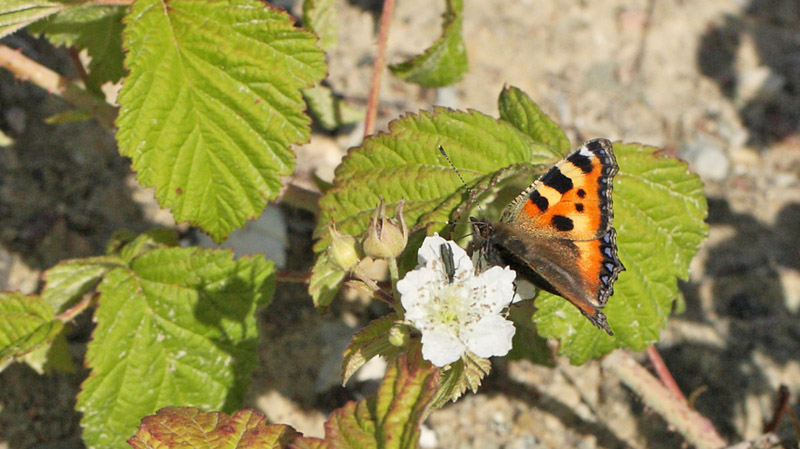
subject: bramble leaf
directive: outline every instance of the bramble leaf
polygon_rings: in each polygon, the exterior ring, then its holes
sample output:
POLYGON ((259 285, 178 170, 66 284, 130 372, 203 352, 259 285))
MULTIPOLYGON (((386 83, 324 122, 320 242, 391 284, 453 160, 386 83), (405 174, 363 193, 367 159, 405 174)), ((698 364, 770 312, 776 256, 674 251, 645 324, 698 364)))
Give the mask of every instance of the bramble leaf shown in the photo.
POLYGON ((338 287, 347 275, 347 271, 335 266, 329 259, 329 254, 326 252, 319 255, 312 270, 309 282, 309 291, 315 306, 319 309, 323 310, 329 306, 338 292, 338 287))
MULTIPOLYGON (((433 112, 422 112, 418 115, 410 114, 390 123, 388 132, 367 138, 361 146, 351 149, 337 170, 333 188, 326 191, 320 201, 321 213, 315 235, 321 239, 315 244, 315 251, 320 252, 327 248, 329 240, 328 230, 331 221, 342 234, 357 235, 364 231, 381 197, 386 199, 388 211, 394 209, 398 201, 405 200, 404 215, 410 229, 431 225, 430 232, 444 229, 451 215, 462 202, 466 188, 459 177, 472 184, 509 165, 522 163, 539 164, 556 160, 553 150, 532 140, 513 126, 475 111, 461 112, 436 107, 433 112), (437 149, 439 145, 443 146, 459 172, 455 171, 437 149)), ((326 254, 319 254, 312 278, 311 293, 317 305, 328 305, 345 273, 340 271, 335 278, 325 264, 326 254)))
POLYGON ((0 38, 12 33, 35 22, 58 12, 69 6, 68 2, 55 0, 4 0, 0 5, 0 38))
POLYGON ((127 10, 127 6, 88 4, 76 4, 51 16, 46 20, 37 22, 29 27, 30 32, 36 34, 44 34, 53 44, 71 46, 80 49, 86 49, 90 57, 87 85, 97 92, 104 82, 118 82, 124 75, 122 45, 122 19, 127 10))
POLYGON ((52 310, 49 305, 38 296, 27 296, 20 293, 12 293, 0 292, 0 372, 14 360, 21 358, 37 349, 47 347, 59 333, 63 327, 63 323, 55 318, 52 310))
POLYGON ((365 327, 355 334, 353 338, 343 354, 342 375, 343 376, 342 385, 346 384, 350 377, 362 366, 377 355, 382 355, 388 359, 399 349, 392 345, 389 340, 389 333, 398 317, 393 313, 372 321, 365 327))
POLYGON ((46 284, 41 297, 57 313, 63 312, 96 286, 107 272, 112 269, 123 266, 122 260, 111 257, 96 257, 62 261, 44 273, 46 284))
POLYGON ((560 297, 544 293, 535 301, 538 310, 534 316, 539 333, 543 336, 561 339, 560 353, 569 357, 572 363, 579 364, 608 353, 619 347, 641 350, 657 341, 671 311, 673 301, 679 296, 677 279, 687 279, 689 264, 707 234, 708 227, 704 220, 707 214, 707 205, 701 180, 689 171, 686 163, 660 154, 658 149, 638 144, 614 143, 614 150, 621 170, 614 180, 613 203, 619 256, 626 269, 614 285, 614 294, 609 300, 604 312, 615 335, 610 337, 595 327, 578 312, 576 308, 560 297))
POLYGON ((282 184, 281 177, 293 173, 294 155, 288 145, 307 141, 311 121, 304 113, 305 105, 300 90, 320 81, 326 72, 323 52, 318 48, 313 34, 294 26, 288 14, 256 0, 206 1, 172 0, 166 8, 157 0, 135 1, 126 17, 122 43, 128 51, 125 61, 130 73, 119 96, 120 110, 117 138, 121 153, 131 158, 141 185, 156 187, 156 197, 162 207, 170 207, 177 221, 186 221, 201 227, 217 242, 224 240, 233 230, 260 215, 269 199, 275 198, 282 184))
POLYGON ((446 10, 443 16, 443 35, 423 53, 405 62, 393 65, 389 67, 395 75, 408 81, 419 84, 424 87, 443 87, 459 81, 468 69, 467 55, 462 35, 463 0, 446 0, 446 10))
POLYGON ((438 370, 428 363, 410 362, 406 356, 400 356, 389 366, 376 396, 357 402, 351 402, 331 413, 325 427, 326 435, 324 440, 303 437, 300 441, 307 445, 297 447, 331 447, 345 449, 388 448, 417 448, 419 440, 419 427, 429 408, 436 390, 438 370))
POLYGON ((448 402, 455 401, 463 395, 468 389, 476 393, 482 381, 482 380, 491 370, 491 362, 487 359, 479 357, 468 351, 458 361, 451 364, 446 371, 441 372, 438 392, 432 406, 434 408, 439 408, 443 406, 448 402))
MULTIPOLYGON (((125 267, 116 268, 106 273, 97 289, 100 294, 95 319, 97 323, 86 357, 86 364, 92 370, 78 397, 77 408, 82 411, 83 438, 88 447, 120 447, 126 436, 133 433, 140 418, 168 405, 180 404, 212 409, 232 410, 240 405, 257 358, 256 308, 270 302, 273 288, 273 264, 260 257, 234 259, 229 251, 155 247, 149 250, 135 240, 129 244, 138 248, 135 255, 125 267)), ((150 235, 137 240, 153 241, 150 235)))
POLYGON ((353 124, 362 120, 365 117, 363 111, 350 107, 343 99, 336 97, 329 87, 321 86, 316 86, 302 91, 310 110, 321 127, 328 131, 331 131, 342 126, 353 124))
POLYGON ((303 15, 303 23, 304 27, 313 32, 319 37, 319 46, 328 51, 338 43, 338 17, 335 0, 305 0, 302 5, 303 15))
POLYGON ((546 114, 521 90, 512 86, 506 86, 501 93, 498 102, 500 117, 510 123, 529 136, 536 142, 545 144, 563 153, 567 153, 572 149, 568 138, 558 125, 546 114))
POLYGON ((231 416, 220 412, 207 412, 193 407, 168 407, 160 410, 154 415, 149 415, 142 420, 135 435, 128 440, 128 444, 135 449, 170 448, 183 448, 187 447, 213 449, 279 449, 288 448, 288 444, 300 434, 287 425, 268 424, 265 417, 256 411, 247 409, 238 411, 231 416))

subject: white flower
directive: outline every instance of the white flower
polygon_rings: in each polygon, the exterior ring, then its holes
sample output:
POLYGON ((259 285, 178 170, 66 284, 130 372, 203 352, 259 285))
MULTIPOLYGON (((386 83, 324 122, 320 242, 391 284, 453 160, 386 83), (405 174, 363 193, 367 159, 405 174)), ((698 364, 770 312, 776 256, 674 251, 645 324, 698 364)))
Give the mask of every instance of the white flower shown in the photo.
POLYGON ((419 266, 396 284, 407 318, 422 334, 422 356, 437 366, 442 367, 459 360, 467 349, 479 357, 504 356, 511 348, 512 338, 515 332, 513 324, 501 315, 504 308, 519 298, 515 293, 513 282, 516 276, 515 272, 507 267, 493 267, 477 276, 475 275, 472 262, 464 250, 451 241, 447 241, 437 235, 426 237, 418 253, 419 266), (449 246, 453 257, 452 283, 449 278, 442 254, 443 245, 449 246))

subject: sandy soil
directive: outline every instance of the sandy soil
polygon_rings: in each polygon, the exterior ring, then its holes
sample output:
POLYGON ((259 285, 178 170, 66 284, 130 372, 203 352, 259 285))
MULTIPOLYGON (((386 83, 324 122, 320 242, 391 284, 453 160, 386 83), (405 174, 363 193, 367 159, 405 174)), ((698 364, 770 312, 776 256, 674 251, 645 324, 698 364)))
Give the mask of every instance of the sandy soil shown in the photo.
MULTIPOLYGON (((464 30, 471 66, 463 81, 448 89, 432 90, 415 87, 385 74, 379 113, 380 126, 404 112, 430 108, 433 103, 497 115, 496 99, 504 83, 522 88, 567 129, 573 142, 600 136, 655 145, 687 160, 704 180, 709 199, 711 234, 692 266, 690 280, 682 285, 687 310, 671 319, 658 347, 685 394, 698 393, 694 404, 732 442, 756 437, 772 413, 772 402, 781 383, 790 388, 794 410, 800 414, 800 158, 800 3, 792 0, 686 2, 678 0, 515 1, 511 2, 466 0, 464 30)), ((16 145, 0 148, 0 289, 36 291, 40 271, 62 259, 100 253, 111 232, 125 226, 139 232, 165 220, 129 178, 128 162, 117 155, 112 136, 90 123, 50 126, 41 120, 67 107, 34 86, 15 82, 8 73, 0 73, 0 129, 16 139, 16 145)), ((595 362, 574 368, 561 360, 555 370, 524 363, 497 363, 480 395, 471 395, 434 413, 426 423, 422 446, 448 448, 656 448, 679 447, 682 440, 595 362)), ((331 369, 352 330, 384 311, 355 299, 341 301, 330 315, 319 317, 302 287, 283 288, 263 317, 262 365, 256 373, 248 404, 307 433, 319 435, 325 414, 347 400, 361 398, 375 387, 374 372, 349 388, 336 387, 331 369)), ((0 448, 82 447, 74 399, 86 371, 40 376, 25 366, 12 366, 0 374, 0 448)), ((351 0, 337 3, 341 21, 340 44, 330 53, 330 85, 357 107, 365 106, 377 30, 378 0, 351 0)), ((423 50, 439 34, 442 4, 422 0, 398 1, 391 25, 388 60, 396 63, 423 50)), ((338 135, 315 133, 310 144, 298 150, 298 179, 306 181, 312 172, 327 177, 347 147, 360 143, 359 128, 338 135)), ((309 269, 312 216, 286 208, 288 269, 309 269)), ((2 40, 63 73, 72 74, 69 58, 42 41, 19 35, 2 40)), ((91 327, 85 320, 73 326, 67 339, 79 367, 91 327)), ((780 431, 793 435, 787 422, 780 431)), ((300 5, 287 2, 296 14, 300 5)))

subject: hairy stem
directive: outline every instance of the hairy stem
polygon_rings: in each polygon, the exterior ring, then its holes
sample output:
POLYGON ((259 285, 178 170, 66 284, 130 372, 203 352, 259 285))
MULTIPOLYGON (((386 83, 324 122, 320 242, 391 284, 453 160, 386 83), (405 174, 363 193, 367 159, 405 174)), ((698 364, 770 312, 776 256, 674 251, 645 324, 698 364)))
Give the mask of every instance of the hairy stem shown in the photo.
POLYGON ((0 67, 7 69, 21 80, 31 82, 53 94, 62 98, 80 109, 90 112, 102 126, 108 129, 114 129, 114 121, 118 113, 117 109, 66 78, 25 56, 19 51, 0 44, 0 67))
POLYGON ((700 449, 716 449, 725 447, 727 443, 717 432, 709 420, 690 408, 686 402, 678 398, 655 377, 635 360, 626 351, 618 350, 605 357, 602 363, 603 368, 611 372, 637 394, 641 397, 645 404, 657 412, 691 444, 700 449))
POLYGON ((374 62, 366 113, 364 135, 365 137, 374 133, 375 129, 375 123, 377 112, 381 79, 385 64, 385 57, 392 12, 393 10, 394 0, 384 0, 380 22, 378 46, 377 54, 374 62))

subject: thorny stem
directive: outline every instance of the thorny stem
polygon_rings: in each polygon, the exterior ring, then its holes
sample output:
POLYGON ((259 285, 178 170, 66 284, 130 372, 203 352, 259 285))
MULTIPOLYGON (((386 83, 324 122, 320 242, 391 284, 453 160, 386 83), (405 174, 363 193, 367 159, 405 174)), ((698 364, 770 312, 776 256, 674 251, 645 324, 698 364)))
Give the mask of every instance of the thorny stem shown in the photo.
POLYGON ((380 23, 378 45, 378 49, 374 63, 367 105, 364 134, 365 137, 374 133, 379 97, 381 79, 385 63, 386 50, 394 0, 384 0, 381 16, 380 23))
POLYGON ((79 108, 90 112, 102 126, 108 129, 114 129, 114 121, 118 113, 117 109, 73 82, 44 66, 23 55, 21 51, 13 49, 4 45, 0 45, 0 66, 8 70, 21 80, 29 81, 53 94, 61 97, 68 102, 79 108))
POLYGON ((677 399, 673 392, 666 387, 646 369, 637 362, 625 351, 617 350, 605 357, 602 363, 603 368, 617 376, 620 380, 641 397, 645 404, 657 412, 691 444, 700 449, 717 449, 725 447, 727 443, 717 432, 710 421, 688 406, 685 400, 677 399))
POLYGON ((668 389, 679 399, 684 403, 688 403, 686 398, 681 391, 655 346, 651 346, 647 348, 647 354, 659 378, 668 389))

